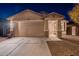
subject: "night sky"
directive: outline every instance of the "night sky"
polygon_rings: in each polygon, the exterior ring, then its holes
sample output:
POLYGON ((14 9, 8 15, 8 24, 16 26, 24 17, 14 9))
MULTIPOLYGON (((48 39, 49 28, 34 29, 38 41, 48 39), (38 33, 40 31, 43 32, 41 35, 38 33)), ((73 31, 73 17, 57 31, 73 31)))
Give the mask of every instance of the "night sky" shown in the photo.
POLYGON ((48 3, 50 4, 45 3, 39 4, 41 3, 34 4, 36 3, 28 3, 30 4, 24 3, 26 4, 20 3, 15 3, 17 4, 13 3, 9 4, 10 3, 5 4, 1 3, 3 4, 0 4, 0 18, 6 19, 8 17, 13 15, 26 9, 30 9, 35 11, 38 12, 44 11, 49 13, 52 12, 57 12, 64 15, 67 20, 71 20, 70 19, 68 16, 68 13, 71 9, 72 11, 72 7, 73 8, 75 4, 69 3, 71 4, 65 3, 66 4, 59 3, 61 4, 56 3, 58 4, 54 3, 48 3))

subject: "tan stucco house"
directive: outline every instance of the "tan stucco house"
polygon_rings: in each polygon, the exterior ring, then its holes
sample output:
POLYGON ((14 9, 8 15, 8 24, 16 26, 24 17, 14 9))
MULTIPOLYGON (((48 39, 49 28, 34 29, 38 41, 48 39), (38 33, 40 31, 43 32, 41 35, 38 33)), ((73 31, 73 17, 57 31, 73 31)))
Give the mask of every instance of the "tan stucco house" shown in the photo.
POLYGON ((25 36, 40 37, 48 37, 46 36, 50 37, 55 36, 56 37, 60 37, 63 33, 66 34, 65 32, 66 32, 66 25, 67 21, 64 20, 64 16, 60 14, 54 12, 47 14, 46 15, 44 18, 43 14, 36 12, 28 9, 23 11, 19 13, 18 13, 15 15, 11 16, 7 18, 9 20, 10 24, 10 33, 11 31, 14 35, 15 36, 25 36), (65 30, 61 30, 64 29, 65 29, 65 30))

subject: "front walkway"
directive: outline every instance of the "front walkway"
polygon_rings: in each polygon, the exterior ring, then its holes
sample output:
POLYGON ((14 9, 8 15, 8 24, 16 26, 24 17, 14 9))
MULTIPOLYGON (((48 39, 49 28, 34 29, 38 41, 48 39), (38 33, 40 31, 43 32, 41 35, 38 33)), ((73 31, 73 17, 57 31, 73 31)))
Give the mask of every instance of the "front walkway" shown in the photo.
POLYGON ((4 41, 0 43, 0 56, 51 56, 51 54, 48 47, 46 42, 46 38, 41 38, 27 37, 14 37, 16 38, 12 38, 4 41))

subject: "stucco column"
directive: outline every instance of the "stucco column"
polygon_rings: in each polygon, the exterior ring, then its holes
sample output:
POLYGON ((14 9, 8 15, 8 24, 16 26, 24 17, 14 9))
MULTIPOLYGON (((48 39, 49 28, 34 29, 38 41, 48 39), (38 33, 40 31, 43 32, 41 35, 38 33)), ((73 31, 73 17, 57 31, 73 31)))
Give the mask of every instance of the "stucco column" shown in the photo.
POLYGON ((57 31, 57 37, 60 38, 61 38, 61 31, 62 33, 61 28, 61 20, 57 20, 57 28, 58 26, 57 31))
POLYGON ((8 35, 10 37, 14 36, 14 23, 11 19, 9 23, 10 29, 10 31, 8 35))
POLYGON ((44 29, 45 37, 48 37, 48 20, 44 20, 44 29))
POLYGON ((13 31, 14 24, 12 20, 10 22, 10 31, 13 31))
POLYGON ((67 35, 67 21, 63 20, 61 22, 61 27, 62 35, 67 35))

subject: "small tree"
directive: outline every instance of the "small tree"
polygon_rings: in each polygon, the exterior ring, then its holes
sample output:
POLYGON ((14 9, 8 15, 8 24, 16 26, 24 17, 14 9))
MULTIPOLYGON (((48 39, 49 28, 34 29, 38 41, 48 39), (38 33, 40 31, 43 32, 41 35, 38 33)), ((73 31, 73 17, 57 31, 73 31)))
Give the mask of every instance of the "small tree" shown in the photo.
POLYGON ((72 21, 78 24, 79 24, 79 4, 76 4, 74 8, 68 13, 72 21))

